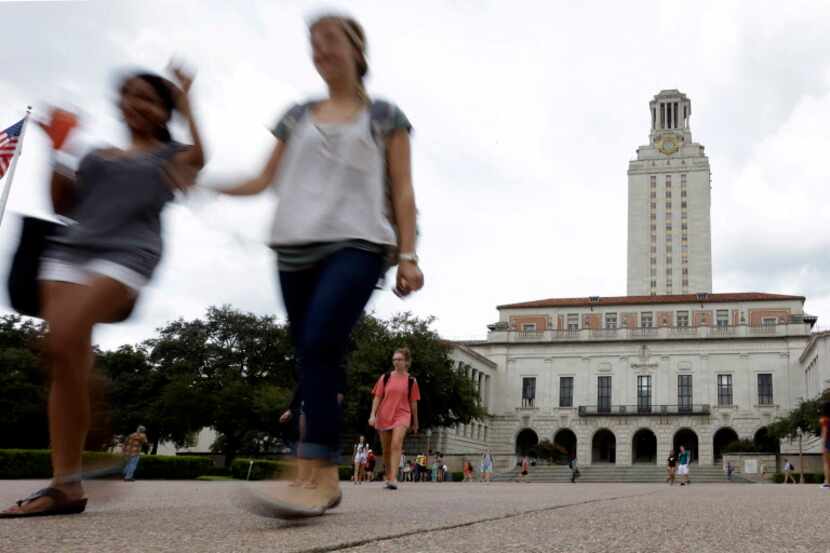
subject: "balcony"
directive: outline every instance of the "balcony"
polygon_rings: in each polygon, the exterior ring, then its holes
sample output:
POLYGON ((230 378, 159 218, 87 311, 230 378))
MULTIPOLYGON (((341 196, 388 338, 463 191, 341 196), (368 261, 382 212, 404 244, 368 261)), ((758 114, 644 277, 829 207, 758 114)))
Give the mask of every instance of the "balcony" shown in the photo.
POLYGON ((580 417, 604 416, 709 416, 711 407, 707 404, 692 404, 690 405, 653 405, 649 406, 627 405, 619 405, 601 406, 597 405, 579 406, 578 413, 580 417))
POLYGON ((713 339, 783 337, 796 336, 810 336, 810 324, 803 322, 791 322, 786 324, 758 326, 740 325, 716 326, 697 326, 614 328, 592 329, 550 329, 542 331, 523 331, 495 326, 488 335, 488 341, 515 343, 520 342, 541 343, 560 342, 588 342, 607 341, 646 340, 713 339))

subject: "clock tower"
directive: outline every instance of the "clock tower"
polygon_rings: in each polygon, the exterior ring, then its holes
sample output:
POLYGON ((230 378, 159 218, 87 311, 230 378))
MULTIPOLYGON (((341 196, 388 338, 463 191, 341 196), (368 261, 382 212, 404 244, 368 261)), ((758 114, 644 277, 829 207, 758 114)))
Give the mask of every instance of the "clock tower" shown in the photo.
POLYGON ((660 91, 649 104, 651 127, 648 145, 638 147, 636 160, 630 161, 628 171, 628 216, 627 295, 664 295, 712 292, 711 231, 710 216, 711 194, 710 166, 702 145, 693 142, 690 129, 691 103, 686 95, 675 89, 660 91))

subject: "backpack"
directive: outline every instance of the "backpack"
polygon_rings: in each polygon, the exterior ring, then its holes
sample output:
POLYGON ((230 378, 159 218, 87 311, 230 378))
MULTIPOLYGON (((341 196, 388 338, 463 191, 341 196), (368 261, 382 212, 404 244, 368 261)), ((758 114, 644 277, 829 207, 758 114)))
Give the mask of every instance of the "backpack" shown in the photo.
MULTIPOLYGON (((415 381, 413 376, 409 375, 408 380, 408 399, 412 400, 411 399, 412 386, 415 381)), ((390 372, 385 373, 383 377, 384 395, 385 398, 385 389, 391 376, 392 371, 388 371, 390 372)))

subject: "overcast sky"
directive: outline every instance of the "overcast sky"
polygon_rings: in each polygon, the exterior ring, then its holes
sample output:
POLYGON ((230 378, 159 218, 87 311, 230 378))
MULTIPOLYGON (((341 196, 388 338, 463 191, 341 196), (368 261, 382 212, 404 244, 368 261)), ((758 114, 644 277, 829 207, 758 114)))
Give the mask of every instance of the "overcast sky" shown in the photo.
MULTIPOLYGON (((0 2, 5 47, 0 51, 0 128, 16 122, 30 103, 40 112, 51 102, 81 107, 87 135, 97 142, 123 142, 124 137, 113 102, 117 71, 136 65, 162 71, 171 56, 180 56, 199 71, 192 95, 210 153, 204 181, 240 177, 257 172, 274 143, 267 129, 289 104, 325 91, 310 59, 305 19, 319 10, 343 5, 365 26, 369 41, 370 94, 397 102, 413 122, 413 172, 422 229, 419 249, 427 285, 420 294, 403 302, 387 291, 376 294, 370 308, 383 317, 404 310, 437 317, 437 328, 447 338, 482 338, 497 315, 496 304, 553 297, 626 294, 627 163, 649 136, 648 102, 661 89, 678 88, 692 99, 692 138, 705 146, 712 168, 712 223, 714 292, 763 291, 807 295, 806 310, 830 322, 830 210, 826 157, 830 147, 830 6, 816 2, 609 2, 605 3, 473 1, 365 2, 222 1, 162 2, 0 2)), ((100 328, 95 337, 104 348, 141 340, 170 319, 200 317, 207 306, 226 303, 247 311, 283 315, 272 254, 264 245, 275 202, 265 195, 249 199, 195 197, 169 207, 165 215, 166 256, 130 322, 100 328)), ((9 202, 10 211, 47 213, 48 145, 39 129, 30 127, 9 202)), ((5 275, 18 230, 16 217, 8 216, 0 229, 0 275, 5 275)), ((0 293, 0 312, 8 312, 5 285, 0 293)))

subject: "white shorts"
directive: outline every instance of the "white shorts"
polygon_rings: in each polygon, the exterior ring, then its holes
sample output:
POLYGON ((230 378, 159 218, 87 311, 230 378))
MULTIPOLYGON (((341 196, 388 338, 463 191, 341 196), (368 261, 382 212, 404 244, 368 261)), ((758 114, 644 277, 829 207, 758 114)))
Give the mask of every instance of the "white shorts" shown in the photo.
POLYGON ((148 284, 148 279, 139 273, 122 265, 103 259, 93 259, 81 265, 75 264, 60 260, 44 258, 42 259, 38 276, 38 280, 65 282, 83 285, 88 285, 94 275, 98 275, 108 277, 124 285, 136 294, 148 284))
POLYGON ((678 465, 677 472, 678 475, 688 475, 689 473, 689 467, 688 465, 684 465, 680 464, 682 465, 678 465))

